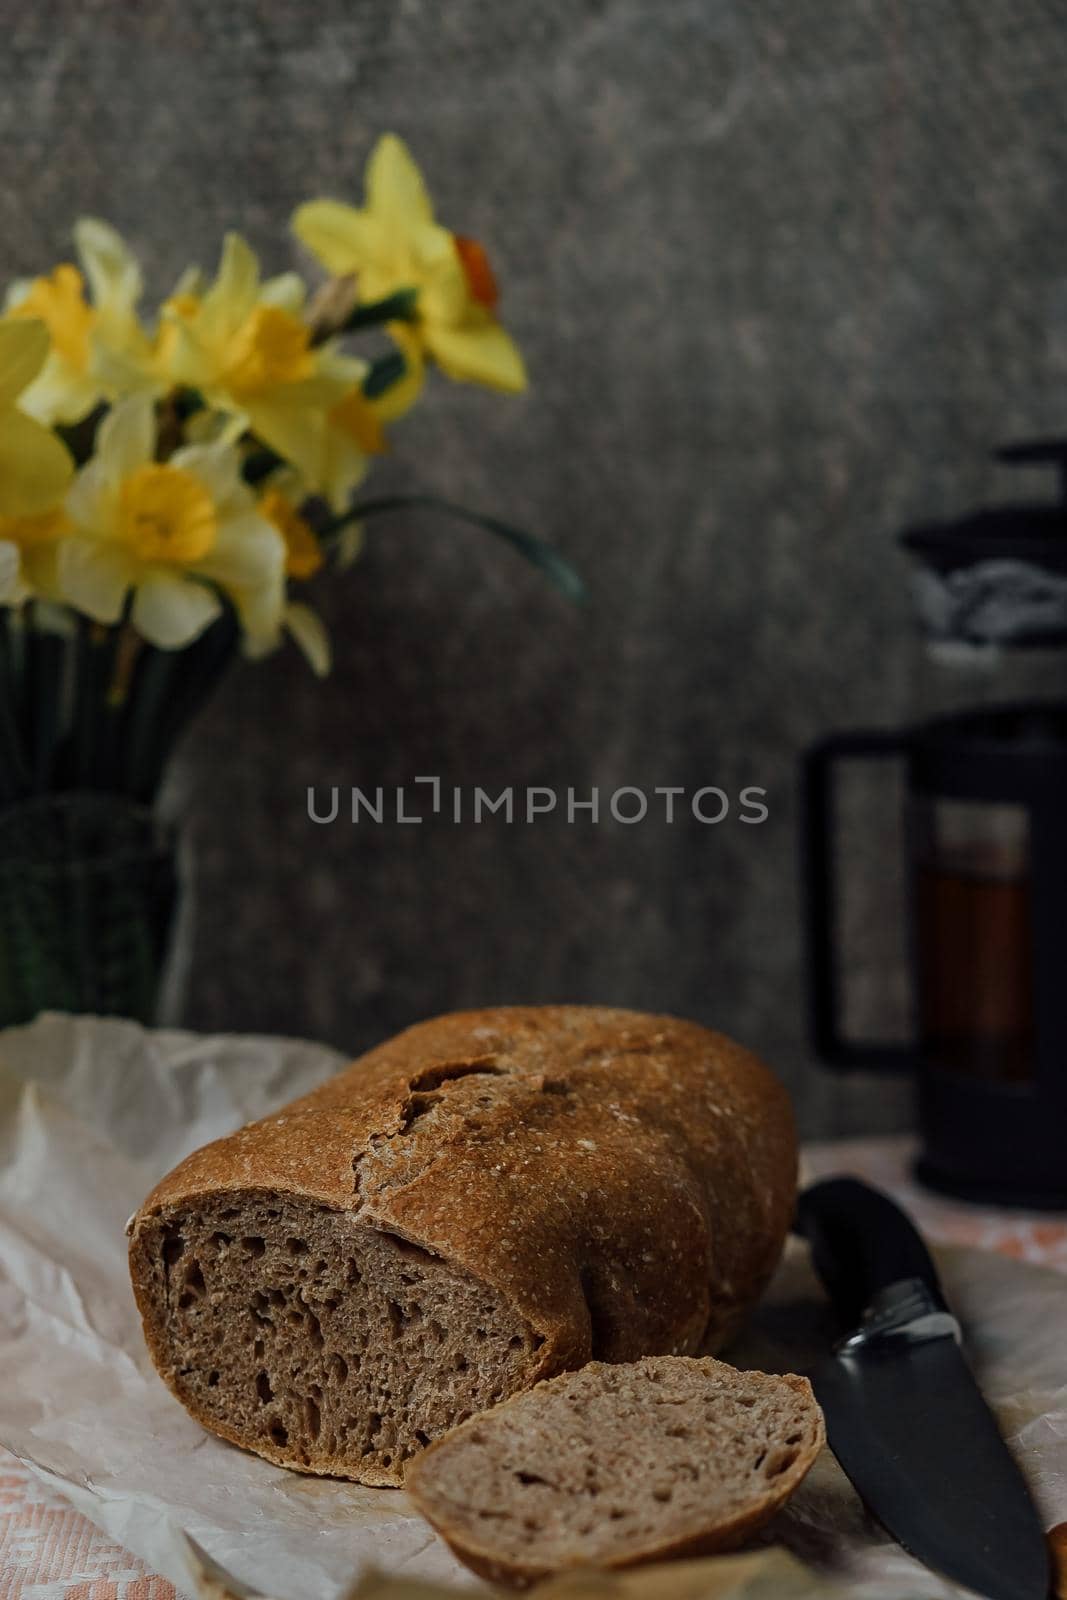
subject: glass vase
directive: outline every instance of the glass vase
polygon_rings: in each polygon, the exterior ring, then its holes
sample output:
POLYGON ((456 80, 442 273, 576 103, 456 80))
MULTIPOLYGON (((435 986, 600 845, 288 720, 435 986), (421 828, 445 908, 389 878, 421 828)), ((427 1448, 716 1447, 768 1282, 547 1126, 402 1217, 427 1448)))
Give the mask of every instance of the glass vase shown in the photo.
POLYGON ((152 810, 117 794, 74 791, 19 801, 0 810, 0 1027, 26 1022, 45 1009, 129 1017, 150 1025, 157 1020, 180 895, 176 830, 152 810))

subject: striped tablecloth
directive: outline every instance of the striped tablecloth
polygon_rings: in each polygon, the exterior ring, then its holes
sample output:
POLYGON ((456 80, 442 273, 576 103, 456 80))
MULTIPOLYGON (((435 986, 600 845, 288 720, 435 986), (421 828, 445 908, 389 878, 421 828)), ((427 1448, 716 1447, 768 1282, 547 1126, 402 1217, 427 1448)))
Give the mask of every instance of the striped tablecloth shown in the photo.
MULTIPOLYGON (((174 1585, 148 1571, 140 1560, 112 1542, 42 1483, 17 1459, 0 1448, 0 1600, 177 1600, 174 1585)), ((911 1146, 907 1139, 880 1139, 809 1145, 804 1152, 804 1173, 809 1179, 832 1172, 850 1172, 864 1177, 893 1193, 932 1240, 989 1248, 1067 1272, 1067 1216, 1000 1211, 963 1205, 930 1194, 916 1185, 910 1176, 911 1146)))

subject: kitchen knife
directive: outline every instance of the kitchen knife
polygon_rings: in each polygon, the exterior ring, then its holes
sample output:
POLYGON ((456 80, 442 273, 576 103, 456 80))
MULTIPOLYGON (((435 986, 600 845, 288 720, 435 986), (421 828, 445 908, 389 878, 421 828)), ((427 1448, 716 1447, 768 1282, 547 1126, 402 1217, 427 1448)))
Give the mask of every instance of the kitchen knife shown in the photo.
POLYGON ((847 1333, 810 1378, 823 1410, 831 1449, 870 1510, 908 1552, 943 1575, 993 1600, 1048 1600, 1050 1576, 1046 1541, 1026 1485, 1007 1449, 962 1353, 958 1324, 946 1305, 931 1257, 911 1222, 888 1196, 858 1180, 845 1177, 819 1181, 799 1196, 796 1229, 810 1244, 815 1268, 847 1333))

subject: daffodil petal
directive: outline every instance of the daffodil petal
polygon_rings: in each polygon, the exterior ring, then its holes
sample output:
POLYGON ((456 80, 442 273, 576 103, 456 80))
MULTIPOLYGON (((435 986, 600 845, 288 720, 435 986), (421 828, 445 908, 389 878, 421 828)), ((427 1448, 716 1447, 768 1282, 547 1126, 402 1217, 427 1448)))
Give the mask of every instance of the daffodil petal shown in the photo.
POLYGON ((31 317, 0 321, 0 406, 11 405, 41 370, 50 349, 50 339, 45 323, 31 317))
POLYGON ((338 201, 323 198, 303 203, 294 213, 291 224, 292 231, 331 274, 339 275, 357 270, 380 255, 383 242, 383 231, 380 221, 364 212, 338 201))
POLYGON ((163 649, 180 649, 198 637, 222 612, 222 605, 215 592, 202 583, 160 569, 151 571, 142 578, 136 589, 132 611, 132 623, 145 639, 163 649))
POLYGON ((368 160, 365 181, 368 208, 375 214, 406 227, 433 222, 432 205, 422 176, 405 143, 396 134, 386 133, 379 138, 368 160))
POLYGON ((356 440, 339 428, 332 425, 328 427, 322 470, 316 490, 327 498, 334 510, 343 510, 348 506, 353 492, 366 475, 368 461, 366 453, 356 440))
POLYGON ((8 285, 3 298, 3 308, 5 312, 15 309, 19 305, 28 297, 32 290, 34 280, 30 278, 20 278, 14 280, 8 285))
POLYGON ((229 591, 240 621, 243 633, 242 645, 245 654, 253 658, 261 657, 278 647, 281 637, 285 595, 274 582, 265 584, 253 584, 235 588, 229 591))
POLYGON ((241 235, 231 231, 225 238, 217 277, 203 297, 201 312, 205 326, 213 336, 224 327, 236 327, 249 315, 256 303, 260 285, 258 260, 251 248, 241 235))
POLYGON ((351 379, 336 370, 328 368, 310 376, 277 386, 254 397, 247 397, 245 402, 250 414, 255 405, 268 405, 273 408, 297 411, 320 410, 330 408, 344 398, 351 385, 351 379))
POLYGON ((522 357, 515 343, 499 323, 490 321, 473 327, 458 327, 428 326, 424 334, 426 346, 443 371, 455 380, 480 383, 504 392, 521 393, 527 388, 527 377, 522 357))
MULTIPOLYGON (((91 342, 90 374, 85 383, 85 389, 93 391, 94 401, 102 393, 110 395, 127 395, 143 391, 157 396, 169 386, 166 379, 156 370, 151 349, 145 343, 142 347, 139 340, 133 348, 117 349, 94 335, 91 342)), ((27 394, 31 398, 42 381, 38 379, 27 394)), ((69 385, 69 393, 76 396, 69 403, 78 403, 73 385, 69 385)))
POLYGON ((284 540, 273 523, 253 510, 227 520, 220 525, 215 544, 212 549, 197 565, 198 571, 228 590, 246 586, 277 586, 279 606, 283 589, 286 553, 284 540))
POLYGON ((10 604, 17 599, 20 582, 21 559, 19 546, 3 540, 0 544, 0 604, 10 604))
POLYGON ((181 273, 171 293, 171 298, 190 296, 198 299, 202 297, 205 290, 206 282, 202 269, 191 263, 181 273))
POLYGON ((199 387, 203 386, 205 362, 208 358, 204 347, 193 330, 184 319, 172 309, 164 308, 163 321, 166 352, 160 363, 172 382, 199 387))
POLYGON ((58 568, 59 589, 65 599, 78 610, 101 623, 114 623, 121 617, 126 595, 137 575, 126 550, 113 541, 74 536, 60 546, 58 568))
POLYGON ((267 399, 258 399, 247 406, 249 421, 254 432, 267 446, 298 469, 309 483, 316 484, 321 476, 324 458, 324 413, 320 410, 287 403, 276 394, 267 399))
POLYGON ((107 478, 117 484, 153 458, 156 440, 156 423, 153 403, 150 395, 136 395, 117 403, 102 423, 97 436, 96 452, 107 478))
MULTIPOLYGON (((32 545, 22 551, 22 599, 30 594, 42 602, 62 602, 58 579, 58 562, 60 546, 55 540, 39 545, 32 545)), ((72 620, 68 608, 61 604, 49 605, 46 613, 40 606, 35 615, 35 626, 54 632, 63 631, 65 622, 67 635, 72 631, 72 620)))
POLYGON ((39 593, 35 595, 39 602, 35 608, 34 619, 34 626, 37 631, 49 633, 59 638, 68 640, 74 638, 77 632, 77 621, 69 606, 49 599, 42 599, 39 593))
POLYGON ((18 403, 21 410, 46 426, 56 423, 74 423, 85 417, 100 400, 101 386, 95 375, 77 373, 53 350, 49 354, 39 374, 22 393, 18 403))
POLYGON ((259 303, 271 305, 298 316, 302 313, 306 298, 306 287, 300 275, 293 271, 288 271, 263 282, 259 291, 259 303))
POLYGON ((175 452, 171 460, 172 466, 191 472, 208 490, 218 511, 243 510, 252 504, 252 493, 242 478, 240 457, 233 445, 225 440, 219 440, 211 443, 188 445, 175 452))
POLYGON ((345 570, 354 565, 362 554, 365 546, 365 529, 363 524, 358 522, 348 522, 341 530, 337 540, 336 551, 336 565, 339 570, 345 570))
POLYGON ((424 228, 412 245, 417 248, 418 278, 420 286, 419 309, 426 323, 458 326, 468 317, 471 307, 471 292, 457 251, 454 237, 441 228, 431 234, 424 228))
POLYGON ((56 435, 37 421, 12 408, 0 411, 0 515, 16 515, 47 510, 63 496, 73 472, 73 462, 66 448, 56 435))
POLYGON ((425 381, 425 362, 419 337, 414 330, 403 324, 391 324, 388 331, 404 355, 405 361, 405 374, 371 402, 374 412, 382 422, 392 422, 407 413, 417 400, 425 381))
POLYGON ((79 220, 74 227, 75 245, 90 288, 93 304, 100 309, 129 311, 136 303, 142 291, 142 275, 139 265, 121 237, 113 228, 99 219, 87 217, 79 220))
POLYGON ((331 669, 332 655, 329 635, 321 619, 313 609, 300 602, 289 602, 286 607, 284 615, 284 625, 305 656, 316 676, 326 677, 331 669))
POLYGON ((370 364, 365 358, 349 356, 340 351, 335 343, 331 342, 320 348, 316 365, 316 376, 335 382, 343 392, 361 382, 369 370, 370 364))
POLYGON ((117 489, 98 457, 93 457, 76 475, 66 498, 66 510, 71 519, 78 527, 90 532, 109 526, 117 489))

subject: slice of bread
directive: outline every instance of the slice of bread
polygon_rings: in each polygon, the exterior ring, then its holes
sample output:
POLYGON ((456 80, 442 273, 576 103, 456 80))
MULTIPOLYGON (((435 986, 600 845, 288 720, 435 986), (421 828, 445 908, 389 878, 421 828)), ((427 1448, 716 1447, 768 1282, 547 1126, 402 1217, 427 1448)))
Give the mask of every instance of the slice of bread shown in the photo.
POLYGON ((595 1362, 537 1385, 451 1431, 411 1463, 404 1483, 417 1507, 463 1561, 483 1577, 522 1588, 547 1575, 582 1566, 614 1568, 732 1548, 765 1523, 801 1482, 825 1441, 822 1415, 806 1378, 741 1371, 711 1358, 653 1357, 622 1365, 595 1362))

